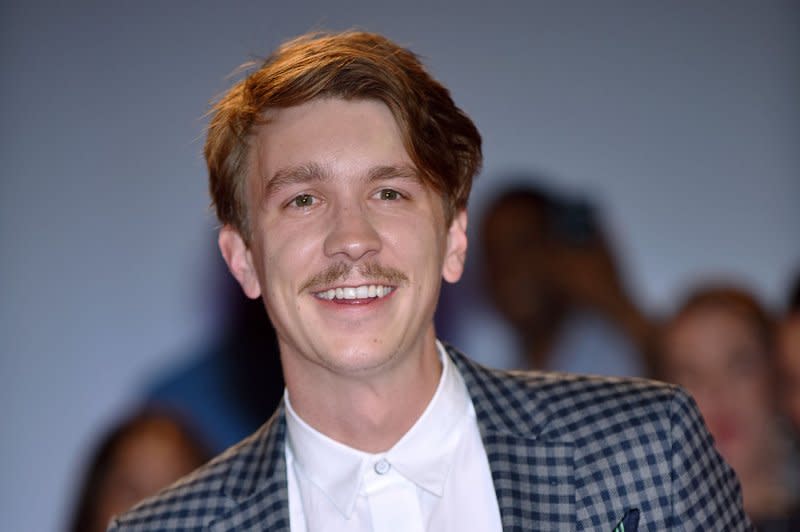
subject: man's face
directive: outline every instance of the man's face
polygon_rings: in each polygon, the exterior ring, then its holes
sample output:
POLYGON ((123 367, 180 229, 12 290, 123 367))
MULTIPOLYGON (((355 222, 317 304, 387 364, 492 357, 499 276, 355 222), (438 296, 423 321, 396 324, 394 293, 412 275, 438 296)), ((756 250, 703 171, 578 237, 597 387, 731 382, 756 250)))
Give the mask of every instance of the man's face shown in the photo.
POLYGON ((466 247, 466 214, 459 212, 448 229, 445 225, 441 198, 418 178, 415 168, 404 147, 399 128, 386 105, 372 100, 348 101, 332 98, 315 100, 295 107, 269 111, 267 124, 259 128, 254 135, 247 186, 248 208, 252 231, 249 248, 234 229, 225 226, 220 234, 220 247, 232 271, 249 297, 262 296, 279 338, 284 370, 297 372, 350 375, 367 375, 426 353, 434 356, 433 316, 442 277, 451 283, 460 279, 466 247))

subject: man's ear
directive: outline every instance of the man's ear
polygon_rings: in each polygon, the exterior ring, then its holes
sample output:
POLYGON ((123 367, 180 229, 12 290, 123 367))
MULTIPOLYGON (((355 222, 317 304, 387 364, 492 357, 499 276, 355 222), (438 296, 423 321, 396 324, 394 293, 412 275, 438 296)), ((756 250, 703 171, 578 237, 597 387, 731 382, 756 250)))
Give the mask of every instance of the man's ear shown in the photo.
POLYGON ((219 248, 230 271, 239 283, 245 294, 253 300, 261 295, 261 290, 257 272, 254 266, 251 252, 238 231, 228 224, 220 229, 218 240, 219 248))
POLYGON ((450 283, 455 283, 460 279, 463 272, 466 258, 467 244, 467 211, 462 209, 456 213, 448 230, 447 238, 446 251, 442 272, 443 279, 450 283))

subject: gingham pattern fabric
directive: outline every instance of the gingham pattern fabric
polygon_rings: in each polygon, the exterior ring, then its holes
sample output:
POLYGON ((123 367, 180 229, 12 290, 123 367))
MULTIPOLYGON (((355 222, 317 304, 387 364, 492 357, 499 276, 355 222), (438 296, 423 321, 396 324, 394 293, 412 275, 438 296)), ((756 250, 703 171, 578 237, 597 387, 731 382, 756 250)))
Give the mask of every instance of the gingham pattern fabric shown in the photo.
POLYGON ((742 510, 740 489, 736 477, 714 449, 712 441, 691 398, 675 386, 639 379, 606 378, 535 372, 499 372, 483 368, 448 348, 463 376, 472 397, 495 485, 505 531, 612 531, 626 515, 637 509, 639 531, 729 531, 754 530, 742 510))
MULTIPOLYGON (((718 457, 692 399, 676 387, 639 379, 615 379, 546 373, 502 372, 483 368, 448 346, 448 352, 461 373, 472 398, 492 473, 504 531, 611 531, 631 512, 638 512, 638 530, 732 531, 754 530, 742 512, 739 485, 730 468, 718 457)), ((251 531, 290 532, 284 446, 286 433, 283 405, 259 431, 196 472, 120 517, 109 530, 122 532, 251 531)))

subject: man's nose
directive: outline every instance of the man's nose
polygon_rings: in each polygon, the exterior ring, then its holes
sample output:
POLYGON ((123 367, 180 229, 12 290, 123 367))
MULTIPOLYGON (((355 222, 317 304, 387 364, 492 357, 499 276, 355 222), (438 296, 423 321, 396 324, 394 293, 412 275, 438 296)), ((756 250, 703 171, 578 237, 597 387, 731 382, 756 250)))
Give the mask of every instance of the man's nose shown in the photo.
POLYGON ((381 249, 381 241, 378 232, 363 207, 355 205, 347 205, 336 209, 331 221, 331 225, 324 243, 325 256, 347 258, 355 262, 376 253, 381 249))

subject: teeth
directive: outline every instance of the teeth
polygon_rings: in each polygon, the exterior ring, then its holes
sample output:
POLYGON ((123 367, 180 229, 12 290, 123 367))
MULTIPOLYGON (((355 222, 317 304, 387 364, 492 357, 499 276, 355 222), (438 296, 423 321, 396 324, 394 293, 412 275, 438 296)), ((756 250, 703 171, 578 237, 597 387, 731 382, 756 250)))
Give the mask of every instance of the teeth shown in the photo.
POLYGON ((393 289, 392 287, 379 285, 363 285, 356 287, 341 287, 317 293, 316 297, 327 300, 340 299, 354 299, 381 298, 389 294, 393 289))

